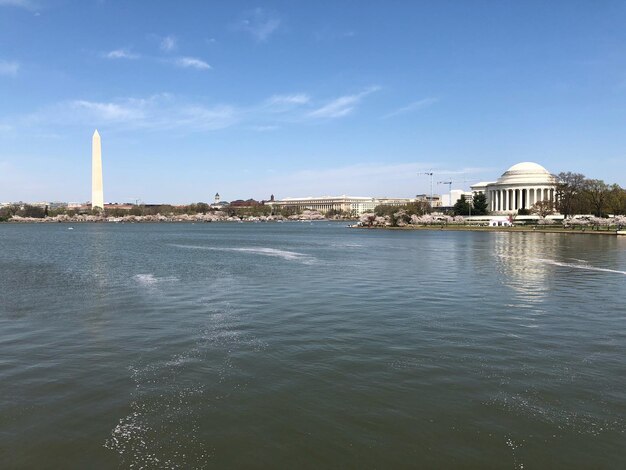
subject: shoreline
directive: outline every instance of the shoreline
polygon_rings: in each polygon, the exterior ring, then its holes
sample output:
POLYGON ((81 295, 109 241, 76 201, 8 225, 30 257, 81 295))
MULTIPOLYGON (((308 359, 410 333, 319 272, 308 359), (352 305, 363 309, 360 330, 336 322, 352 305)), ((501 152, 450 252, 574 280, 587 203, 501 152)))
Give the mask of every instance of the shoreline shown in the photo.
MULTIPOLYGON (((524 227, 495 227, 452 225, 408 225, 399 227, 383 226, 360 226, 352 223, 345 228, 368 230, 411 231, 460 231, 501 233, 501 232, 557 234, 625 236, 626 231, 620 230, 591 230, 556 228, 535 228, 538 226, 524 227)), ((302 223, 323 222, 346 223, 354 222, 354 219, 324 219, 248 220, 244 219, 234 220, 225 219, 221 220, 177 220, 173 219, 165 220, 129 220, 113 221, 104 219, 92 220, 67 220, 33 219, 9 220, 0 222, 0 225, 32 225, 41 224, 45 225, 58 224, 66 225, 79 224, 112 224, 116 225, 123 224, 197 224, 249 224, 270 223, 274 224, 287 223, 302 223)))
POLYGON ((360 229, 414 231, 415 230, 440 231, 462 231, 485 232, 505 232, 528 233, 565 234, 588 235, 601 235, 620 236, 626 234, 617 230, 584 230, 549 228, 545 228, 537 229, 536 226, 530 227, 485 227, 463 226, 443 226, 439 225, 425 226, 415 226, 408 225, 403 227, 357 226, 351 226, 350 228, 360 229))
POLYGON ((123 221, 92 220, 69 221, 47 221, 43 220, 26 220, 14 221, 10 220, 0 222, 0 225, 53 225, 58 224, 69 225, 76 224, 80 225, 85 224, 106 224, 110 225, 131 224, 204 224, 260 224, 300 223, 323 222, 352 222, 349 220, 319 219, 314 219, 308 220, 304 219, 300 220, 267 220, 269 221, 247 220, 243 219, 239 220, 216 220, 212 221, 198 220, 145 220, 123 221))
POLYGON ((220 223, 224 222, 233 223, 304 222, 323 221, 353 222, 357 219, 337 219, 327 218, 317 213, 307 213, 291 216, 274 215, 262 216, 242 216, 211 213, 200 213, 196 214, 180 214, 164 216, 159 214, 153 215, 102 216, 85 214, 72 216, 62 215, 46 217, 28 217, 14 216, 6 220, 1 220, 0 223, 17 224, 41 224, 72 223, 78 224, 87 223, 220 223))
POLYGON ((128 224, 212 224, 270 224, 293 223, 327 222, 344 223, 352 223, 357 221, 354 219, 275 219, 271 220, 241 219, 226 219, 214 220, 192 219, 178 219, 156 220, 141 219, 131 220, 106 220, 101 219, 93 220, 64 220, 36 219, 31 219, 10 220, 0 221, 0 225, 70 225, 75 224, 79 225, 86 224, 107 224, 111 225, 128 224))

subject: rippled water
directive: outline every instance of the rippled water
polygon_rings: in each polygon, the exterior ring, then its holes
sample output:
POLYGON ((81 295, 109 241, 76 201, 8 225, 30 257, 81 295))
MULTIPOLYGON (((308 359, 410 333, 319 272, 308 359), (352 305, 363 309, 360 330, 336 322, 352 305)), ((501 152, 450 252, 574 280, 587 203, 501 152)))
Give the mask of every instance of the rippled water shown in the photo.
POLYGON ((457 467, 492 468, 618 468, 626 459, 626 238, 532 233, 348 230, 342 224, 326 223, 246 224, 75 225, 0 225, 0 460, 2 468, 255 467, 321 468, 457 467))

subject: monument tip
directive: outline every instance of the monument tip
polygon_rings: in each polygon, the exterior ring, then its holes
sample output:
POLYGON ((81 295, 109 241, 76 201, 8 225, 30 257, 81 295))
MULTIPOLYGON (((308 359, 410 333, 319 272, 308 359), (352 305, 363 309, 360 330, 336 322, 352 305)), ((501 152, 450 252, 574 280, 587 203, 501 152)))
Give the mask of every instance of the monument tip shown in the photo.
POLYGON ((96 135, 99 136, 99 133, 97 129, 96 128, 93 135, 96 136, 96 135))

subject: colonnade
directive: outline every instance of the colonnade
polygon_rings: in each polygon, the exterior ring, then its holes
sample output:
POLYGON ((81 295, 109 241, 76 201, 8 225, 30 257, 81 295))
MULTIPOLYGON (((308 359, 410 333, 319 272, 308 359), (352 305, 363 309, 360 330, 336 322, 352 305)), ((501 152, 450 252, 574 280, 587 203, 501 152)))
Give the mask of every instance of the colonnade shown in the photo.
POLYGON ((549 201, 556 202, 555 195, 555 189, 552 187, 524 187, 519 188, 487 189, 487 198, 489 202, 489 209, 493 212, 499 212, 516 211, 522 209, 529 209, 538 202, 543 201, 549 201))

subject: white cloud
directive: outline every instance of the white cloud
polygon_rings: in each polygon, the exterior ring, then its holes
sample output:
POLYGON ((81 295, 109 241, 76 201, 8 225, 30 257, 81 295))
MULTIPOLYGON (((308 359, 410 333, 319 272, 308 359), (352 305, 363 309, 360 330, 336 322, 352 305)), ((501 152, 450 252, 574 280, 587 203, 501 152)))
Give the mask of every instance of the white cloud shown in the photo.
POLYGON ((204 61, 203 60, 191 57, 182 57, 175 60, 175 64, 180 67, 187 68, 192 68, 200 70, 207 70, 213 68, 209 64, 204 61))
POLYGON ((110 59, 138 59, 139 55, 133 53, 126 49, 116 49, 104 54, 104 57, 110 59))
POLYGON ((411 103, 406 106, 397 109, 383 116, 384 120, 398 115, 403 114, 422 109, 431 105, 439 101, 438 98, 429 97, 411 103))
POLYGON ((20 64, 16 62, 12 61, 6 61, 0 60, 0 75, 12 76, 16 76, 20 68, 20 64))
POLYGON ((244 31, 252 35, 258 42, 265 42, 279 27, 282 21, 276 15, 261 8, 256 8, 245 13, 243 17, 236 25, 236 29, 244 31))
POLYGON ((177 40, 174 36, 170 35, 167 36, 161 39, 160 45, 160 49, 164 52, 171 52, 177 49, 177 40))
POLYGON ((351 113, 364 97, 380 89, 377 87, 371 87, 366 90, 358 94, 342 96, 333 100, 325 105, 309 113, 309 116, 315 118, 329 118, 331 119, 345 116, 351 113))

